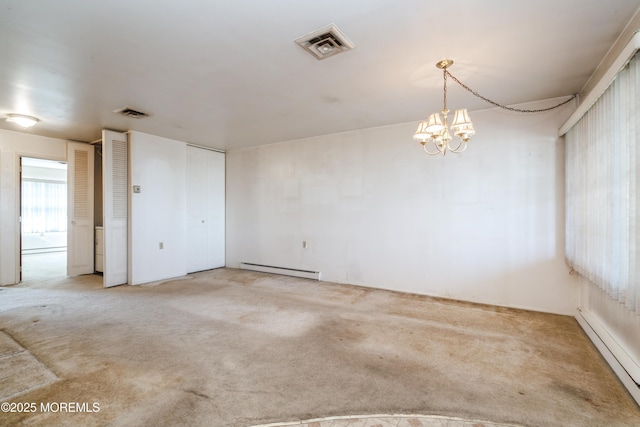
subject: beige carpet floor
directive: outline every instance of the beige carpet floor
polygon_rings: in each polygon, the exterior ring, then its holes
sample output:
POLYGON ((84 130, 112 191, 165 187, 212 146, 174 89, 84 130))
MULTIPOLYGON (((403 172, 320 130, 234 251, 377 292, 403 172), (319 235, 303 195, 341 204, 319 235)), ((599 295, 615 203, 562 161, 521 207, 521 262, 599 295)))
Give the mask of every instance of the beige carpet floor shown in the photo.
POLYGON ((9 395, 0 396, 3 403, 35 404, 36 411, 0 412, 0 425, 243 426, 352 415, 381 414, 423 414, 528 426, 640 426, 640 410, 571 317, 439 300, 425 297, 231 269, 219 269, 153 285, 102 289, 100 276, 39 280, 0 289, 0 327, 7 354, 20 355, 39 370, 37 376, 16 395, 17 384, 24 375, 6 367, 12 357, 0 357, 0 381, 13 384, 9 395))

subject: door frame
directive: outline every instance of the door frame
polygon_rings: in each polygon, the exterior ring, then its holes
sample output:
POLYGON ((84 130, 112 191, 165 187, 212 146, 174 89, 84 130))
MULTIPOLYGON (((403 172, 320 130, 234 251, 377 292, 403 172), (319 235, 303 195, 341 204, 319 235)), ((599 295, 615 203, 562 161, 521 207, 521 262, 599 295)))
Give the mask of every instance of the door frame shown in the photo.
POLYGON ((22 158, 25 157, 29 158, 67 163, 67 158, 55 156, 39 155, 21 151, 15 151, 15 172, 14 176, 15 180, 15 197, 16 203, 15 222, 16 226, 15 241, 15 246, 17 249, 15 255, 15 276, 14 283, 20 283, 22 280, 22 220, 21 216, 22 212, 22 158))

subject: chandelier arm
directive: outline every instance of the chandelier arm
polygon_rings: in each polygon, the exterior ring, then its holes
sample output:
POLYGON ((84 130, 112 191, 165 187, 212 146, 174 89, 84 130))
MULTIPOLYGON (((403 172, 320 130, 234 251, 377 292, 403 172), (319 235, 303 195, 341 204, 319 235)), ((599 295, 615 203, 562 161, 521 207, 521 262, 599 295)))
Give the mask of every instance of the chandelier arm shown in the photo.
POLYGON ((555 109, 568 103, 574 99, 577 98, 577 94, 572 95, 572 97, 554 106, 546 108, 540 109, 521 109, 510 107, 500 104, 485 97, 481 95, 467 86, 459 80, 448 71, 445 68, 444 71, 446 77, 447 75, 462 87, 470 93, 486 102, 503 109, 515 112, 530 113, 535 113, 549 111, 555 109))
POLYGON ((464 141, 460 139, 458 144, 455 148, 451 148, 449 145, 449 151, 451 151, 455 153, 460 153, 464 151, 467 147, 467 143, 464 141))
POLYGON ((424 145, 423 143, 423 149, 426 153, 430 155, 434 155, 441 154, 441 151, 439 150, 437 150, 437 146, 434 142, 434 145, 436 145, 436 152, 432 152, 427 149, 427 146, 429 142, 428 140, 424 145))

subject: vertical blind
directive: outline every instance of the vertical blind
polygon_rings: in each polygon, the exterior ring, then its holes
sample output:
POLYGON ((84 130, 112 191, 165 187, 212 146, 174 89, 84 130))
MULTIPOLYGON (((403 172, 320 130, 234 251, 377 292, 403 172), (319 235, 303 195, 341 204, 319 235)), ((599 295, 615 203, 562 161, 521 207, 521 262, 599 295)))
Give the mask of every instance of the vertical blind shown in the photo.
POLYGON ((640 149, 638 145, 640 135, 640 67, 637 53, 619 74, 605 92, 566 135, 566 259, 576 272, 629 309, 640 315, 640 254, 638 228, 638 210, 640 199, 638 180, 640 176, 640 149))
POLYGON ((28 233, 65 232, 67 228, 67 186, 66 182, 57 182, 23 179, 22 182, 21 206, 22 224, 22 233, 28 233))

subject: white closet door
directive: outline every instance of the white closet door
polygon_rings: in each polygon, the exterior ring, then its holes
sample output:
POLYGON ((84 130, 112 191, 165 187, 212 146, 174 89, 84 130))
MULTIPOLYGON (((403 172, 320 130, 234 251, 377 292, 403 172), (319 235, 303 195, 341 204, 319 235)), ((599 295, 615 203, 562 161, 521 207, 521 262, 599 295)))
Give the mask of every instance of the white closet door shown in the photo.
POLYGON ((208 248, 210 263, 210 268, 215 268, 224 267, 226 263, 225 252, 225 178, 225 153, 209 151, 207 168, 208 174, 208 218, 208 248))
POLYGON ((188 145, 187 155, 187 271, 192 272, 221 267, 225 265, 225 154, 188 145))
POLYGON ((206 170, 207 161, 205 150, 187 146, 187 153, 187 262, 187 272, 194 272, 208 269, 208 265, 207 200, 206 201, 207 193, 206 189, 208 180, 206 170))
POLYGON ((126 134, 107 130, 103 130, 102 135, 103 163, 103 172, 104 258, 103 281, 105 288, 128 283, 128 146, 126 134))
POLYGON ((88 144, 68 142, 67 148, 68 200, 67 257, 67 276, 73 276, 94 273, 94 147, 88 144))

